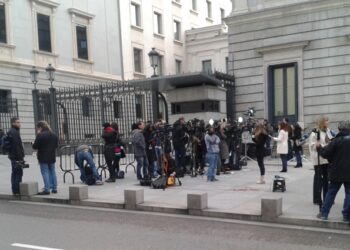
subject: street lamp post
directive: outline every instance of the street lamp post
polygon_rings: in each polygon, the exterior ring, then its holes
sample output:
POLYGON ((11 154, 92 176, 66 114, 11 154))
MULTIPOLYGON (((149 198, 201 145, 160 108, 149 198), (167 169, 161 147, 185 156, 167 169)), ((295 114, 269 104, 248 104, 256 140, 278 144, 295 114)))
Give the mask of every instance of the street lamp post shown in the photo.
MULTIPOLYGON (((154 49, 156 48, 152 48, 152 49, 148 54, 150 61, 151 66, 153 69, 153 74, 151 77, 153 78, 158 76, 156 73, 156 69, 159 65, 159 60, 160 54, 154 49)), ((159 96, 158 98, 159 93, 157 89, 153 89, 153 85, 152 87, 152 98, 153 116, 153 120, 156 121, 159 117, 159 96)))
POLYGON ((46 69, 47 77, 51 84, 51 88, 53 88, 53 82, 55 79, 55 71, 56 71, 54 67, 53 67, 50 63, 46 69))
POLYGON ((33 65, 32 70, 30 70, 30 72, 31 80, 34 85, 34 89, 38 89, 36 87, 38 80, 39 71, 37 70, 35 66, 34 67, 33 65))
POLYGON ((152 48, 152 49, 148 54, 150 61, 151 66, 153 69, 153 75, 150 77, 157 77, 158 75, 156 73, 156 69, 159 65, 159 60, 160 54, 154 49, 156 48, 152 48))
POLYGON ((56 94, 56 90, 53 86, 53 83, 55 79, 55 69, 50 63, 46 69, 47 77, 50 82, 51 86, 49 89, 50 93, 50 107, 51 111, 50 124, 53 131, 58 135, 58 122, 57 107, 56 94))
MULTIPOLYGON (((39 113, 39 102, 38 104, 39 96, 39 92, 36 86, 38 82, 38 78, 39 72, 36 68, 34 65, 32 68, 33 69, 29 71, 31 78, 32 83, 34 84, 34 88, 32 91, 33 108, 34 122, 36 125, 39 119, 38 115, 39 113)), ((36 130, 35 128, 35 132, 36 134, 36 130)))

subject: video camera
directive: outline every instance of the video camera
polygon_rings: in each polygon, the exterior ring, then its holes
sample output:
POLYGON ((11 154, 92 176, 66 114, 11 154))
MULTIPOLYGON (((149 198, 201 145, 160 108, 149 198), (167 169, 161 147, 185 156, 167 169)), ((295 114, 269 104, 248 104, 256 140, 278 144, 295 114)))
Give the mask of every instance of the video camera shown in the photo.
POLYGON ((316 128, 315 128, 311 131, 316 134, 317 140, 320 140, 320 131, 316 128))

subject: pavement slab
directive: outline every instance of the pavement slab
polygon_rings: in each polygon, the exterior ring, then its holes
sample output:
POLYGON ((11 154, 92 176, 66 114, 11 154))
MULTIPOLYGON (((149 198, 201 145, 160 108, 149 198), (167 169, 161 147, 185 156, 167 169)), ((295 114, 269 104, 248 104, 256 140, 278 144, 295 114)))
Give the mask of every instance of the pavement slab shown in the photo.
MULTIPOLYGON (((136 174, 129 167, 124 179, 118 180, 114 183, 105 183, 101 186, 89 186, 89 197, 88 201, 95 202, 124 204, 124 190, 132 188, 144 188, 144 194, 145 206, 154 207, 162 207, 178 209, 184 209, 187 205, 187 194, 193 192, 208 192, 208 210, 219 211, 248 215, 261 215, 261 198, 283 197, 283 213, 282 218, 294 218, 314 220, 319 208, 312 203, 313 167, 310 162, 303 162, 304 168, 295 168, 290 166, 287 173, 280 173, 281 165, 280 158, 272 158, 268 157, 265 159, 266 169, 266 184, 255 184, 259 177, 259 169, 256 162, 252 161, 248 161, 248 165, 239 171, 234 171, 229 174, 222 174, 216 177, 220 180, 216 182, 206 182, 206 176, 198 176, 194 178, 189 176, 182 178, 182 186, 176 186, 170 187, 163 191, 140 186, 136 179, 136 174), (272 192, 272 186, 274 175, 279 175, 286 178, 286 192, 272 192)), ((11 194, 10 182, 11 168, 10 162, 7 156, 0 155, 0 194, 11 194)), ((24 170, 23 182, 31 182, 35 181, 39 183, 39 189, 44 186, 38 163, 34 154, 31 156, 26 156, 25 160, 30 164, 30 168, 24 170)), ((67 175, 66 183, 63 183, 63 172, 59 167, 59 158, 57 158, 56 170, 58 181, 58 193, 49 195, 50 198, 68 199, 69 195, 68 189, 72 182, 71 177, 67 175)), ((341 209, 345 195, 342 188, 338 194, 329 216, 329 221, 342 221, 341 209)), ((76 184, 81 184, 79 171, 74 171, 75 181, 76 184)), ((125 169, 125 165, 120 168, 125 169)))

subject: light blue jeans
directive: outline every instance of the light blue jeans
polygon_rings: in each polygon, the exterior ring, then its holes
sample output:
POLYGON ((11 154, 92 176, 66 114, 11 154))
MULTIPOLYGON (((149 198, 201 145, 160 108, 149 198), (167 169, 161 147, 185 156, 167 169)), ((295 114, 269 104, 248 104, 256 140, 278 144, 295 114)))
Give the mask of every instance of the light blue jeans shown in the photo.
POLYGON ((207 153, 207 161, 209 165, 208 167, 207 178, 208 181, 213 181, 215 177, 216 171, 217 166, 219 161, 219 154, 217 153, 207 153))
POLYGON ((55 169, 55 163, 48 164, 46 163, 40 163, 40 168, 44 183, 44 191, 49 192, 50 192, 50 188, 53 191, 57 191, 57 179, 55 169))

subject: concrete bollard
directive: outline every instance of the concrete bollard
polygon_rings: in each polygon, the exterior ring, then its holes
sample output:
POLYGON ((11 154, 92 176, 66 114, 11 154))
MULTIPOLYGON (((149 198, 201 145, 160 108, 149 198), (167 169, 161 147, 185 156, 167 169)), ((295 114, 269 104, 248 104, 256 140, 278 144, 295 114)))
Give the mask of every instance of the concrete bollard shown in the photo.
POLYGON ((28 196, 37 195, 38 193, 39 188, 38 187, 38 183, 36 182, 23 182, 21 183, 20 184, 20 195, 23 196, 28 196))
POLYGON ((129 190, 124 190, 124 197, 125 207, 128 209, 136 209, 136 208, 138 204, 142 204, 144 201, 144 189, 127 189, 129 190))
POLYGON ((271 219, 276 218, 282 214, 282 197, 278 198, 265 198, 261 199, 261 214, 263 218, 266 218, 271 219))
POLYGON ((187 208, 190 210, 202 210, 207 208, 208 206, 208 193, 198 192, 196 193, 188 193, 187 196, 187 208))
POLYGON ((86 185, 71 185, 73 186, 69 186, 69 199, 72 200, 83 200, 88 199, 88 186, 86 185))

